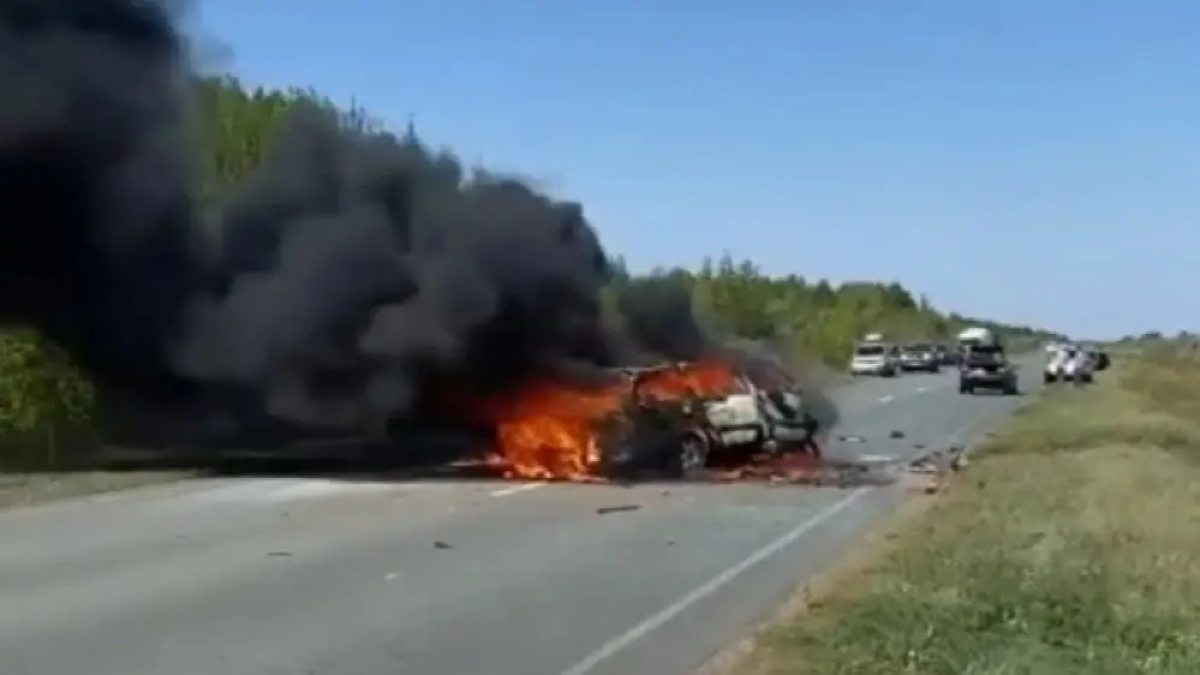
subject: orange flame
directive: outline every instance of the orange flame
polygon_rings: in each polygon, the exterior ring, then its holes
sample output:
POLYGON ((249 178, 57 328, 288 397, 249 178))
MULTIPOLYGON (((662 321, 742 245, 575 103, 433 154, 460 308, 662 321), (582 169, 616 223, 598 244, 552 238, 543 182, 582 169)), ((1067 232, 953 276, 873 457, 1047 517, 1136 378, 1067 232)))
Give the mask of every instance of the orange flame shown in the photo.
MULTIPOLYGON (((536 480, 586 480, 594 476, 594 468, 599 460, 595 429, 597 421, 619 410, 624 385, 620 383, 591 387, 544 381, 529 385, 510 398, 492 402, 487 408, 496 426, 496 462, 504 466, 508 476, 536 480)), ((737 385, 733 369, 727 363, 708 361, 648 372, 643 377, 639 392, 645 397, 666 401, 689 395, 714 396, 733 391, 737 385)))

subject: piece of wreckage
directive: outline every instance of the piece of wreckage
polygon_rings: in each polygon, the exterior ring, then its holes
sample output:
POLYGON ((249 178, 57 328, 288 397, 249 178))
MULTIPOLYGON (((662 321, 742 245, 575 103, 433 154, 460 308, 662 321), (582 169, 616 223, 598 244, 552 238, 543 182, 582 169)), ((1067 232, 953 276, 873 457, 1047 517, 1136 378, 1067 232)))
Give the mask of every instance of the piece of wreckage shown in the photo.
POLYGON ((750 462, 799 454, 819 462, 822 453, 817 438, 821 429, 802 392, 786 371, 765 361, 746 366, 723 365, 728 379, 717 387, 687 386, 689 373, 720 366, 684 362, 645 367, 618 369, 623 381, 618 406, 593 423, 595 473, 605 478, 632 479, 648 474, 683 479, 699 479, 707 476, 712 468, 744 467, 750 462))

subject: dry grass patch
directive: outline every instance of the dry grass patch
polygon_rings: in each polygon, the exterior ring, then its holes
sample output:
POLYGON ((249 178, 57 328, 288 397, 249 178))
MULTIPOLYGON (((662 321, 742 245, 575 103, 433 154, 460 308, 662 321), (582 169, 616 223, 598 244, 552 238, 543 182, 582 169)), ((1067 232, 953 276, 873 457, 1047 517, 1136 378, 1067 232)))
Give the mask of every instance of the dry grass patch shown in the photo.
POLYGON ((937 675, 1123 675, 1129 673, 1188 675, 1200 672, 1200 360, 1176 353, 1143 356, 1103 375, 1096 386, 1083 390, 1056 389, 1022 412, 985 448, 951 491, 925 513, 906 524, 877 562, 847 578, 803 613, 764 636, 760 652, 745 667, 757 675, 898 675, 906 673, 937 675))

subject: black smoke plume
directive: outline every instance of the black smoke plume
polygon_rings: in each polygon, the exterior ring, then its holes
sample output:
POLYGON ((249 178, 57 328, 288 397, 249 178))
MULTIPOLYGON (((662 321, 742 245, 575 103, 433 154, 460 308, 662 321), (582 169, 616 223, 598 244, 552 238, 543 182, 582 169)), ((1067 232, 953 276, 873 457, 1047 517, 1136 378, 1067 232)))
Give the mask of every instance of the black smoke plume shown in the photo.
POLYGON ((215 218, 201 218, 194 196, 196 152, 189 146, 188 85, 194 79, 173 17, 158 3, 133 0, 3 0, 0 40, 0 216, 4 220, 0 263, 0 310, 5 321, 37 324, 103 383, 146 399, 183 401, 251 395, 276 416, 311 425, 353 425, 366 413, 409 408, 427 378, 447 373, 468 377, 479 386, 500 386, 534 373, 579 363, 608 364, 617 359, 600 320, 599 292, 608 276, 606 258, 579 205, 553 201, 519 182, 501 179, 467 180, 458 164, 389 135, 347 130, 331 112, 313 106, 299 109, 288 121, 268 162, 231 195, 215 218))
POLYGON ((335 114, 315 106, 301 108, 289 119, 270 158, 212 213, 201 213, 196 197, 198 153, 192 142, 190 89, 195 79, 172 12, 152 0, 0 0, 0 320, 37 326, 72 355, 106 389, 159 405, 250 407, 306 427, 353 427, 376 415, 416 409, 429 382, 448 377, 482 388, 503 388, 535 375, 653 357, 692 358, 708 344, 693 319, 686 295, 635 285, 622 293, 623 335, 602 320, 601 291, 610 276, 606 257, 579 204, 557 202, 514 180, 468 178, 459 163, 389 135, 344 128, 335 114))

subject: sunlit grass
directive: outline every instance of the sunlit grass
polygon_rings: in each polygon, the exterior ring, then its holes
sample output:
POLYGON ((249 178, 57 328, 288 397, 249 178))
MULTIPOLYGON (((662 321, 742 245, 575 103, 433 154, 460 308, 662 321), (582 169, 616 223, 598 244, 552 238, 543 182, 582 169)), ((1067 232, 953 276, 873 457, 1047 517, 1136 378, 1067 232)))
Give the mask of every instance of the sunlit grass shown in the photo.
POLYGON ((877 561, 839 581, 807 611, 764 636, 762 651, 746 665, 758 675, 899 675, 907 672, 935 675, 1116 675, 1128 673, 1167 675, 1200 673, 1200 361, 1188 354, 1163 353, 1145 355, 1103 374, 1094 388, 1054 390, 1017 416, 1006 431, 993 440, 939 502, 902 528, 877 561))

